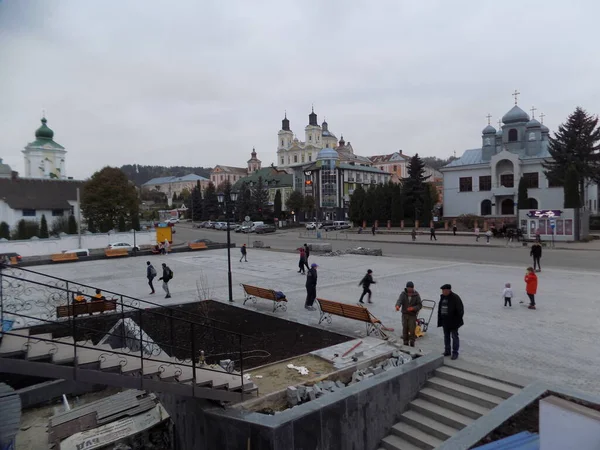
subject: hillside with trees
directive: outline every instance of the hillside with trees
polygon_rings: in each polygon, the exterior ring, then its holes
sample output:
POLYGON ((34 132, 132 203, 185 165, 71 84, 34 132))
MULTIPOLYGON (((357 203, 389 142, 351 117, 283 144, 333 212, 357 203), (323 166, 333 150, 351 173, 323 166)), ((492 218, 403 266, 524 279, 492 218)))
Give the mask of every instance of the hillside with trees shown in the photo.
POLYGON ((137 186, 139 186, 153 178, 173 176, 184 176, 193 173, 206 178, 210 178, 210 172, 212 168, 185 166, 172 166, 168 167, 164 166, 150 166, 134 164, 132 165, 123 165, 120 169, 126 174, 127 178, 137 186))

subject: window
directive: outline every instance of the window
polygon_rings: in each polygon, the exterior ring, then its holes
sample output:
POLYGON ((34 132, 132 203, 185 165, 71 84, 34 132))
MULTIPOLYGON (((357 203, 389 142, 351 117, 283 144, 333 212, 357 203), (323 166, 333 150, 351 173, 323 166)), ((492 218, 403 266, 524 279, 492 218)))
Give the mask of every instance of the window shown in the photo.
POLYGON ((525 178, 527 188, 538 188, 539 186, 539 176, 538 172, 535 172, 531 173, 524 173, 523 175, 524 180, 525 178))
POLYGON ((312 135, 309 135, 309 141, 312 141, 312 135))
MULTIPOLYGON (((491 191, 491 176, 480 176, 479 179, 479 191, 491 191)), ((490 206, 491 208, 491 203, 490 206)))
POLYGON ((304 163, 305 162, 305 158, 304 153, 301 158, 301 162, 304 163))
POLYGON ((56 209, 52 210, 52 216, 54 217, 63 216, 64 214, 64 210, 60 209, 56 209))
POLYGON ((531 210, 535 210, 539 209, 538 202, 536 199, 532 198, 528 198, 527 200, 527 204, 526 208, 531 210))
POLYGON ((393 171, 394 173, 397 172, 397 167, 395 164, 393 167, 393 171))
POLYGON ((317 136, 317 141, 320 141, 320 136, 317 136))
POLYGON ((504 199, 501 204, 501 214, 504 215, 514 215, 514 201, 511 199, 504 199))
POLYGON ((518 141, 518 131, 515 129, 510 129, 508 135, 508 141, 510 142, 514 142, 518 141))
POLYGON ((22 215, 25 217, 35 217, 36 215, 36 210, 34 209, 23 209, 22 211, 22 215))
POLYGON ((508 188, 513 188, 514 186, 514 174, 510 173, 512 174, 504 174, 500 176, 500 182, 501 186, 508 188))
POLYGON ((462 192, 471 192, 472 190, 472 177, 462 177, 460 178, 459 179, 459 191, 462 192))
POLYGON ((284 157, 281 157, 281 163, 283 166, 284 162, 284 157))
POLYGON ((294 163, 297 163, 298 161, 298 156, 296 155, 294 155, 294 163))
POLYGON ((284 143, 284 140, 281 140, 281 144, 283 147, 284 143))
POLYGON ((481 202, 481 215, 484 216, 491 215, 492 213, 492 205, 491 200, 487 199, 481 202))
POLYGON ((380 170, 384 171, 382 170, 384 170, 383 166, 380 166, 380 170))
POLYGON ((312 160, 312 156, 310 153, 308 156, 308 161, 311 162, 312 160))
POLYGON ((329 148, 329 144, 327 142, 326 147, 327 148, 329 148))

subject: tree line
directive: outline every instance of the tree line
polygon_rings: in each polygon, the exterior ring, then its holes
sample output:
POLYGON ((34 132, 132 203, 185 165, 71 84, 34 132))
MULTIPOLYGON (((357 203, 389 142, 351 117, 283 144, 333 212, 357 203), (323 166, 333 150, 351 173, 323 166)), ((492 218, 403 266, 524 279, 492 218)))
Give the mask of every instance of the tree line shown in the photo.
POLYGON ((29 239, 33 237, 42 238, 48 238, 52 236, 58 237, 61 233, 72 234, 77 234, 78 230, 77 221, 73 215, 57 217, 51 224, 49 228, 45 215, 42 215, 39 223, 35 220, 31 220, 21 219, 12 231, 8 223, 4 222, 0 222, 0 239, 13 240, 22 240, 29 239))
POLYGON ((132 165, 123 165, 120 169, 124 172, 128 179, 132 181, 137 187, 154 178, 174 176, 179 177, 192 173, 206 178, 210 178, 211 168, 184 166, 172 166, 168 167, 164 166, 154 166, 134 164, 132 165))
POLYGON ((428 224, 432 219, 439 201, 439 195, 435 186, 427 181, 428 177, 425 174, 425 163, 416 153, 410 160, 407 167, 408 177, 402 180, 400 184, 389 182, 385 184, 372 185, 366 190, 359 184, 350 197, 349 216, 350 220, 356 224, 360 224, 364 221, 372 225, 377 221, 384 224, 389 220, 394 225, 399 225, 403 220, 414 223, 417 219, 423 224, 428 224))

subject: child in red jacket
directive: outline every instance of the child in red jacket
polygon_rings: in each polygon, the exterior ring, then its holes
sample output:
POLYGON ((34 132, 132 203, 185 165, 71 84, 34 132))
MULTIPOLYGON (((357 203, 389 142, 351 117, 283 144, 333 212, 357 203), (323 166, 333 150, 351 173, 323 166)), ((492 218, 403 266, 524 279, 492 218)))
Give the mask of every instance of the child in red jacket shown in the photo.
POLYGON ((530 300, 530 304, 527 308, 536 310, 535 297, 536 292, 537 294, 538 280, 537 275, 532 267, 528 267, 527 272, 524 278, 526 285, 526 293, 530 300))

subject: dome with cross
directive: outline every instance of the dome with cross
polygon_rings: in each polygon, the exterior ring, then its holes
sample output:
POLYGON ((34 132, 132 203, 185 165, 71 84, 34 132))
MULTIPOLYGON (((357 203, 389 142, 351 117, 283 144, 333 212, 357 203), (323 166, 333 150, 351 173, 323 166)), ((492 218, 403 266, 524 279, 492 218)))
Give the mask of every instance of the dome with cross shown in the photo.
POLYGON ((512 109, 505 114, 502 118, 502 122, 505 124, 518 123, 525 122, 529 122, 530 118, 528 114, 518 106, 514 105, 512 109))

